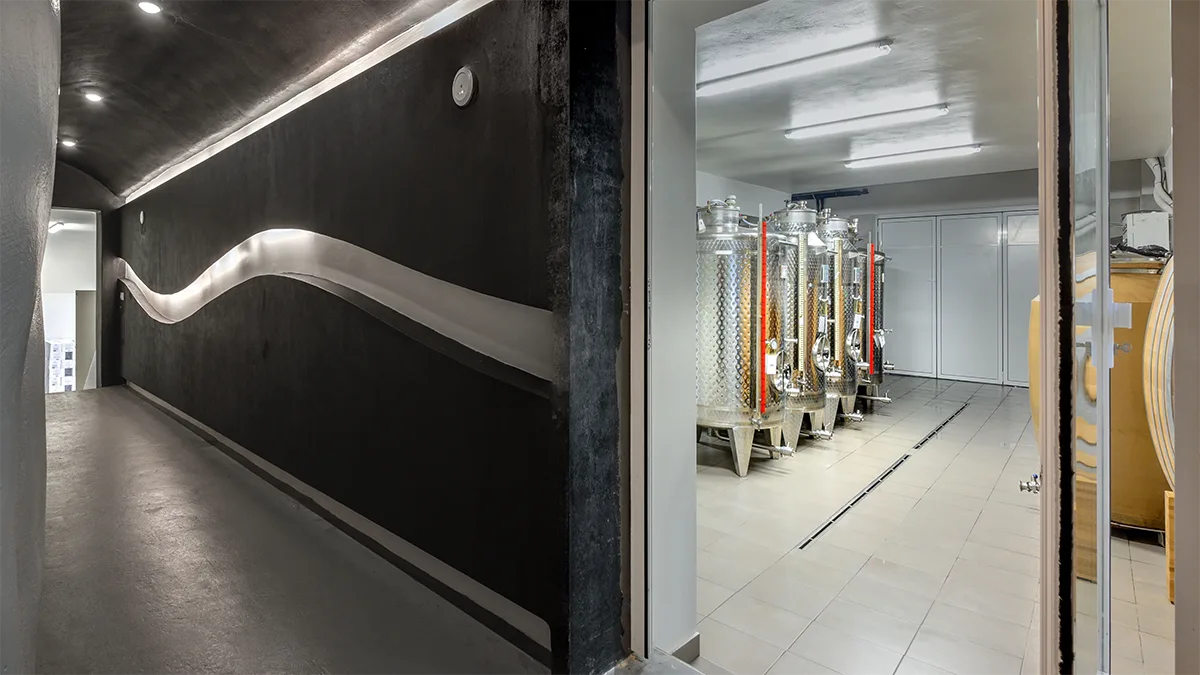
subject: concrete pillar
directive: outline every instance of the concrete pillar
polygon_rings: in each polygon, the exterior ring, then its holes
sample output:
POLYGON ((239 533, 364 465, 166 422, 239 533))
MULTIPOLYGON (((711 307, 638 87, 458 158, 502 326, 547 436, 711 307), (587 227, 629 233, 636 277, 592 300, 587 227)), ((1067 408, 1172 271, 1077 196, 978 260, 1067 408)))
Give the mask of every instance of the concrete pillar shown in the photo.
POLYGON ((0 138, 3 145, 0 168, 0 522, 0 673, 32 672, 41 583, 44 536, 46 471, 44 387, 44 350, 39 281, 51 201, 55 159, 60 63, 59 1, 55 0, 0 1, 0 138))

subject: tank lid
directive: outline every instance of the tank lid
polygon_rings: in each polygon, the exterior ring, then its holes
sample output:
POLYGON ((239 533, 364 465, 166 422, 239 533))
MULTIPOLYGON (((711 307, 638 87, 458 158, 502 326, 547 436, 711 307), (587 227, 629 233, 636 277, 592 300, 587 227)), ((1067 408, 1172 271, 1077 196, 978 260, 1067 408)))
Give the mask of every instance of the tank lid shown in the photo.
POLYGON ((736 201, 736 196, 731 195, 725 199, 711 199, 703 206, 697 208, 698 231, 712 231, 723 232, 736 231, 740 228, 747 227, 755 227, 754 223, 744 222, 740 209, 736 201))
POLYGON ((820 223, 822 232, 839 233, 844 233, 851 231, 851 225, 849 220, 839 217, 833 215, 830 209, 824 209, 820 223))
POLYGON ((783 209, 776 211, 772 214, 772 223, 779 230, 785 232, 797 232, 810 231, 816 229, 818 221, 817 211, 809 206, 807 202, 802 201, 798 202, 788 201, 783 209))

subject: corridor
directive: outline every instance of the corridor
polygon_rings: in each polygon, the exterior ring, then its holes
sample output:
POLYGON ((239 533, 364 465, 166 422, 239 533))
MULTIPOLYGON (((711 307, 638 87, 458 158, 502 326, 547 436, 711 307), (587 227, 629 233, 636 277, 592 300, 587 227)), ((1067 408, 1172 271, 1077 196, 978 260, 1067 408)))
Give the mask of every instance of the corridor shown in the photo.
POLYGON ((269 485, 124 387, 46 396, 48 463, 46 555, 38 650, 39 670, 46 673, 229 672, 506 672, 542 672, 545 668, 419 583, 269 485))

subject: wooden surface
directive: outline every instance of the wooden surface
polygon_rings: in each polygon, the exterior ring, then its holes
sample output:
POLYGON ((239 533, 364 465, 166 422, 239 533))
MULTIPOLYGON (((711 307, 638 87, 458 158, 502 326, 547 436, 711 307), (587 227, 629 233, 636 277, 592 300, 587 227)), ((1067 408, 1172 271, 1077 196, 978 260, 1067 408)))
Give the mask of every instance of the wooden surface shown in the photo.
POLYGON ((1167 414, 1171 405, 1172 353, 1172 339, 1174 326, 1173 297, 1173 258, 1164 268, 1159 286, 1148 316, 1145 341, 1148 346, 1143 356, 1143 393, 1150 432, 1160 466, 1170 488, 1174 490, 1174 437, 1171 417, 1167 414))
POLYGON ((1076 480, 1076 506, 1075 529, 1075 571, 1076 577, 1095 582, 1097 577, 1097 538, 1096 515, 1096 483, 1093 477, 1080 474, 1076 480))
MULTIPOLYGON (((1122 525, 1161 530, 1165 527, 1162 492, 1168 488, 1151 436, 1143 393, 1143 354, 1146 337, 1146 324, 1159 282, 1158 272, 1163 264, 1153 261, 1113 261, 1110 282, 1116 302, 1132 304, 1132 327, 1114 329, 1114 344, 1129 344, 1130 352, 1117 352, 1114 367, 1110 373, 1110 425, 1112 492, 1110 501, 1112 522, 1122 525)), ((1039 301, 1036 297, 1031 304, 1029 344, 1030 364, 1038 363, 1039 301)), ((1030 368, 1030 399, 1035 430, 1038 426, 1040 373, 1030 368)), ((1077 416, 1075 421, 1077 438, 1092 444, 1096 442, 1096 426, 1077 416)), ((1083 367, 1084 392, 1094 400, 1096 393, 1096 369, 1090 359, 1083 367)), ((1076 298, 1086 297, 1094 290, 1095 280, 1093 276, 1076 284, 1076 298)), ((1078 451, 1081 472, 1084 466, 1095 466, 1095 458, 1090 453, 1078 451)), ((1077 265, 1080 270, 1094 263, 1094 253, 1079 257, 1077 265)), ((1085 488, 1081 483, 1077 488, 1081 494, 1085 488)), ((1094 474, 1090 491, 1095 491, 1094 474)), ((1094 506, 1090 519, 1094 522, 1094 506)))
POLYGON ((1173 604, 1175 601, 1175 548, 1174 541, 1175 519, 1174 513, 1175 495, 1174 491, 1165 491, 1164 496, 1166 523, 1165 543, 1166 547, 1166 573, 1168 598, 1173 604))

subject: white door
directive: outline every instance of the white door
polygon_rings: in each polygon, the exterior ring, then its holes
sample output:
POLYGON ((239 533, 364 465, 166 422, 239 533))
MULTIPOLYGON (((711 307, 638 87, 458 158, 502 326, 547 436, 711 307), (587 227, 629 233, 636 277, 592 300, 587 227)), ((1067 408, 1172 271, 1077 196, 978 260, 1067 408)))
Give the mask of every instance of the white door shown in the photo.
POLYGON ((1006 318, 1004 376, 1004 383, 1029 386, 1029 333, 1031 302, 1038 293, 1039 256, 1038 251, 1038 215, 1034 213, 1006 213, 1004 217, 1005 247, 1005 314, 1006 318))
POLYGON ((998 383, 1001 379, 1001 299, 1002 295, 1001 274, 1000 216, 996 214, 982 215, 938 217, 938 377, 998 383))
POLYGON ((896 372, 933 377, 936 365, 935 244, 935 218, 911 218, 882 219, 877 223, 881 245, 889 259, 886 263, 886 283, 884 295, 884 314, 889 328, 894 330, 887 336, 887 356, 896 366, 896 372))

